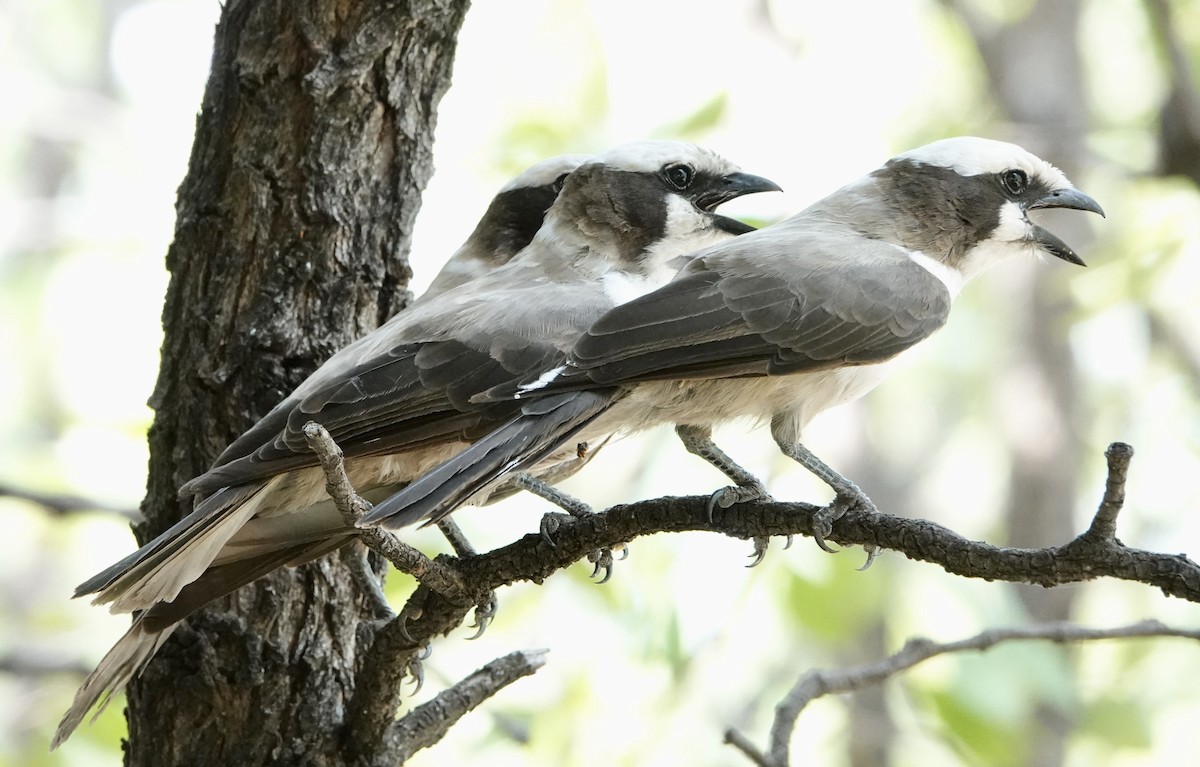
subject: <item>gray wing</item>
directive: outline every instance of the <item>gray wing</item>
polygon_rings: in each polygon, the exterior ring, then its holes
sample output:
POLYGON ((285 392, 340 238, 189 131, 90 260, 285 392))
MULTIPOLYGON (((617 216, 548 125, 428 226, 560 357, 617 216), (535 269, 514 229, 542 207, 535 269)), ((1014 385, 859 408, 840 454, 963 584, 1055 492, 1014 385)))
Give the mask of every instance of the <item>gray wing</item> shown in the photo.
POLYGON ((553 346, 522 341, 511 345, 493 344, 482 349, 457 339, 399 345, 385 354, 356 367, 287 408, 278 408, 226 451, 237 447, 243 454, 222 463, 185 485, 184 493, 210 493, 222 487, 256 481, 284 471, 317 465, 316 457, 308 447, 302 429, 309 420, 324 425, 347 457, 405 451, 447 439, 472 439, 514 414, 516 403, 501 403, 484 406, 469 403, 470 395, 542 368, 561 353, 553 346))
POLYGON ((357 342, 357 356, 336 355, 292 396, 232 444, 209 471, 185 484, 180 494, 208 494, 222 487, 256 481, 284 471, 318 465, 303 436, 303 425, 311 420, 324 425, 348 457, 401 452, 452 439, 475 439, 509 418, 518 409, 515 403, 472 404, 472 395, 552 366, 588 324, 608 308, 607 298, 584 283, 559 283, 539 280, 520 264, 510 264, 473 283, 469 293, 446 294, 424 306, 411 308, 399 321, 357 342), (370 338, 386 339, 388 343, 371 343, 370 338))
POLYGON ((950 293, 938 279, 892 246, 856 238, 854 258, 818 256, 801 260, 783 252, 751 262, 752 252, 740 248, 697 258, 664 288, 613 309, 591 326, 575 345, 567 372, 548 391, 582 377, 601 385, 663 379, 779 375, 884 361, 927 337, 945 323, 951 303, 950 293))

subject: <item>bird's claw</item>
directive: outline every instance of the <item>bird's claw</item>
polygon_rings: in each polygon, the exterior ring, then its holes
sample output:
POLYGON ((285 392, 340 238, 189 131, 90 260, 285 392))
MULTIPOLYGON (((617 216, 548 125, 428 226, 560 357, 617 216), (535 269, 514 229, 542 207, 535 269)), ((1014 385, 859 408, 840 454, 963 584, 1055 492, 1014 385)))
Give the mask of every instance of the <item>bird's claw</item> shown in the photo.
POLYGON ((758 566, 764 559, 768 549, 769 543, 769 536, 756 536, 752 538, 754 548, 750 556, 753 560, 745 567, 750 568, 758 566))
POLYGON ((475 640, 482 636, 496 615, 498 607, 498 603, 495 592, 491 591, 487 595, 474 609, 474 622, 471 626, 477 630, 470 636, 466 638, 469 640, 475 640))
POLYGON ((595 579, 602 569, 604 573, 603 577, 596 581, 597 585, 601 585, 607 582, 612 576, 614 565, 614 561, 611 550, 607 549, 599 549, 589 553, 587 557, 588 561, 594 564, 593 571, 591 577, 595 579))
POLYGON ((429 657, 430 653, 430 649, 427 645, 422 651, 413 657, 409 662, 407 668, 407 674, 411 679, 414 687, 409 696, 414 696, 420 691, 423 686, 425 678, 423 661, 429 657))
MULTIPOLYGON (((619 559, 624 560, 629 556, 628 547, 625 543, 621 543, 611 549, 600 549, 590 552, 587 556, 587 560, 595 565, 591 577, 596 578, 603 570, 603 576, 597 581, 598 585, 608 582, 613 574, 614 560, 613 551, 620 551, 619 559)), ((558 547, 553 537, 561 528, 564 521, 572 517, 579 518, 594 516, 595 512, 589 511, 577 513, 573 511, 568 514, 553 512, 548 513, 543 516, 539 524, 539 532, 543 540, 554 549, 558 547)))
POLYGON ((736 504, 752 501, 768 501, 773 498, 761 484, 749 484, 745 485, 732 485, 717 490, 710 495, 706 508, 709 523, 713 522, 714 512, 717 506, 723 509, 727 509, 736 504))
POLYGON ((861 572, 869 569, 877 557, 881 550, 879 547, 872 544, 865 544, 863 547, 867 555, 864 564, 856 569, 861 572))

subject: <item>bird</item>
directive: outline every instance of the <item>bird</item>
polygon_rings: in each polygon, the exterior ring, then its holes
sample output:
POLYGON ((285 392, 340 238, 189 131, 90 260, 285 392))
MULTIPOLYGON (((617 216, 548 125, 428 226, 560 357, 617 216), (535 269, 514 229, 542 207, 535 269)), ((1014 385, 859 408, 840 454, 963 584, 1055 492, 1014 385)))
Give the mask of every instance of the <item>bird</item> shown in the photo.
MULTIPOLYGON (((628 433, 672 423, 687 450, 719 468, 734 484, 711 495, 708 510, 771 497, 762 482, 720 450, 710 436, 715 425, 744 417, 767 423, 780 450, 832 486, 836 499, 818 515, 815 538, 822 548, 835 520, 852 507, 875 512, 875 506, 859 487, 824 463, 801 442, 802 429, 821 411, 859 397, 875 387, 897 360, 944 325, 963 284, 995 264, 1029 255, 1048 255, 1079 266, 1085 263, 1065 242, 1029 219, 1030 210, 1064 208, 1104 214, 1098 202, 1075 188, 1058 168, 1013 144, 976 137, 954 137, 908 151, 784 221, 695 253, 670 283, 601 316, 567 353, 534 373, 494 388, 476 399, 525 403, 510 421, 402 489, 359 520, 359 524, 395 528, 439 518, 504 477, 545 461, 592 434, 628 433)), ((755 541, 758 560, 765 551, 765 541, 755 541)))
POLYGON ((197 500, 194 511, 157 538, 81 585, 75 595, 93 594, 115 612, 141 613, 84 684, 60 725, 54 744, 62 743, 101 696, 117 691, 149 662, 177 622, 209 602, 280 566, 305 562, 336 549, 355 536, 326 494, 324 475, 303 437, 303 426, 312 420, 326 427, 345 454, 347 474, 363 498, 377 501, 509 418, 516 403, 471 404, 470 397, 511 378, 543 367, 544 361, 565 351, 593 320, 613 306, 670 280, 678 256, 753 230, 751 226, 714 212, 718 205, 746 194, 780 189, 770 180, 743 172, 719 155, 695 145, 669 141, 642 141, 618 146, 571 169, 532 240, 506 263, 417 303, 328 361, 282 403, 228 448, 209 471, 185 484, 180 492, 197 500))

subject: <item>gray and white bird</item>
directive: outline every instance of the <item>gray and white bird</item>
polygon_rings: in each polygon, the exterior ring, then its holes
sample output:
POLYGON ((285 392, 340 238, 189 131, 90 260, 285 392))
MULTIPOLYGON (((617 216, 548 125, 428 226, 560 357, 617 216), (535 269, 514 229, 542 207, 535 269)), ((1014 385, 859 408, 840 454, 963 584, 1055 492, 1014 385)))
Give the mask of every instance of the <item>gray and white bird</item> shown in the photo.
POLYGON ((469 497, 511 474, 539 464, 595 433, 632 432, 665 423, 674 424, 687 449, 711 462, 736 484, 713 494, 711 507, 770 497, 761 482, 726 456, 710 439, 714 425, 744 417, 769 422, 780 451, 807 467, 834 489, 837 499, 827 508, 817 538, 821 546, 832 522, 854 504, 873 511, 874 506, 855 485, 823 463, 800 443, 802 430, 820 411, 863 395, 882 380, 895 359, 943 326, 963 284, 994 264, 1022 256, 1047 254, 1082 266, 1082 260, 1060 239, 1028 219, 1030 210, 1067 207, 1103 214, 1097 202, 1075 189, 1058 169, 1014 144, 962 136, 939 141, 901 155, 789 219, 695 254, 670 284, 609 311, 584 334, 565 357, 538 373, 492 391, 487 397, 525 401, 522 414, 374 508, 360 523, 396 527, 443 516, 469 497))
POLYGON ((305 562, 341 546, 354 536, 326 495, 324 475, 302 434, 307 421, 322 423, 342 448, 350 480, 364 497, 377 501, 511 417, 519 403, 472 405, 471 397, 507 380, 544 369, 548 361, 562 355, 593 320, 618 303, 667 282, 675 271, 667 264, 684 254, 753 229, 714 212, 720 204, 748 193, 779 189, 772 181, 745 173, 714 153, 689 144, 657 141, 622 145, 572 170, 532 241, 506 264, 414 305, 325 364, 290 397, 226 450, 213 468, 180 489, 200 499, 194 511, 156 539, 80 586, 76 595, 91 594, 117 612, 142 612, 85 683, 59 728, 55 743, 63 741, 100 697, 117 691, 150 660, 177 622, 205 604, 280 566, 305 562))

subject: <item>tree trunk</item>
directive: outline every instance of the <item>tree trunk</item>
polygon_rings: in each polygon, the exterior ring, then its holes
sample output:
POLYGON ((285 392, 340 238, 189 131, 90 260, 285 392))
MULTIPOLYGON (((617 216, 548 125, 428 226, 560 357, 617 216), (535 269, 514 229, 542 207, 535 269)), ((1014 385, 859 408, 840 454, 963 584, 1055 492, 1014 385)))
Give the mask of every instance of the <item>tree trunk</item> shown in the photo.
MULTIPOLYGON (((339 346, 379 324, 403 305, 410 233, 431 168, 436 107, 449 84, 456 39, 468 2, 343 3, 326 0, 228 0, 216 32, 214 56, 187 176, 178 193, 176 235, 166 260, 172 275, 163 313, 165 335, 159 379, 150 404, 155 408, 147 495, 142 507, 147 521, 136 533, 143 543, 190 510, 175 497, 179 484, 204 470, 223 446, 265 412, 339 346)), ((347 705, 367 634, 356 629, 369 614, 337 556, 273 574, 194 616, 176 632, 141 677, 129 686, 127 765, 342 765, 370 760, 342 743, 347 705)))

